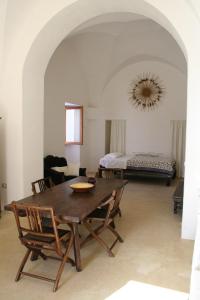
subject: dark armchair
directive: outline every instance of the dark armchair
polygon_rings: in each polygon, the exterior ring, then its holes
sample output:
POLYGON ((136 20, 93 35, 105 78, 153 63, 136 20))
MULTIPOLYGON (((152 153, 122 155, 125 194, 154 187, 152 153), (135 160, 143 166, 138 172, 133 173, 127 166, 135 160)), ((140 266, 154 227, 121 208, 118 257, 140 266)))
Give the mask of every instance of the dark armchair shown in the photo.
POLYGON ((79 168, 78 173, 80 174, 74 175, 75 174, 70 174, 66 176, 64 172, 53 169, 51 168, 59 167, 63 167, 68 166, 67 161, 64 157, 60 157, 51 155, 49 155, 44 158, 44 177, 50 177, 55 185, 59 184, 63 182, 74 178, 78 176, 86 176, 86 168, 79 168))

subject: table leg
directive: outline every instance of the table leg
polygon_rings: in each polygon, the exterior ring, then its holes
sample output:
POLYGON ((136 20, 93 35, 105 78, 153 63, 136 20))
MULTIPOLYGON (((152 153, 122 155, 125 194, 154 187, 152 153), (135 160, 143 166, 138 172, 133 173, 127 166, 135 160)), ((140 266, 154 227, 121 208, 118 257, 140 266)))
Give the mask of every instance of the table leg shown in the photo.
POLYGON ((37 252, 33 251, 32 251, 30 260, 33 261, 37 260, 39 255, 37 252))
POLYGON ((177 214, 177 203, 178 202, 174 201, 174 214, 177 214))
POLYGON ((80 250, 80 239, 78 229, 78 223, 73 223, 72 226, 73 231, 74 235, 74 252, 75 258, 76 268, 78 272, 82 271, 81 261, 80 250))
POLYGON ((45 261, 47 257, 47 256, 39 250, 34 250, 36 251, 32 251, 30 260, 33 261, 37 260, 39 257, 40 255, 45 261))

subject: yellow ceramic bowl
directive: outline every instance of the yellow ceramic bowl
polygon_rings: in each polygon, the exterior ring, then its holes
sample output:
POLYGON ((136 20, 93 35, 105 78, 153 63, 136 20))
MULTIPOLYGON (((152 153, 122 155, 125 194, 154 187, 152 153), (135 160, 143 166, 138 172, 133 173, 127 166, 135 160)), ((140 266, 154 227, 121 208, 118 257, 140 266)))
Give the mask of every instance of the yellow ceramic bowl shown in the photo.
POLYGON ((91 190, 94 186, 95 185, 90 183, 84 182, 80 182, 72 184, 69 186, 76 192, 85 192, 91 190))

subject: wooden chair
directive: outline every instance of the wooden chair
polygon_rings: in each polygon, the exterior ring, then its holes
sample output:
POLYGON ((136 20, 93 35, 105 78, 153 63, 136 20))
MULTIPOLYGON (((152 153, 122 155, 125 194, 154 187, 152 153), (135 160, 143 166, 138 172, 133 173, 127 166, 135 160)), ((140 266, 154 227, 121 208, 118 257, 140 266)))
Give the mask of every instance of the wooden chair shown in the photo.
MULTIPOLYGON (((43 192, 53 187, 54 185, 51 178, 49 177, 45 177, 47 178, 43 178, 31 183, 32 187, 33 195, 35 195, 39 193, 43 192)), ((51 222, 48 217, 43 217, 42 220, 42 226, 45 227, 51 227, 51 222)), ((37 256, 32 255, 31 258, 31 260, 36 260, 37 258, 37 256)))
POLYGON ((103 203, 102 204, 99 209, 97 209, 87 217, 83 224, 87 229, 90 233, 81 243, 81 247, 82 246, 87 242, 93 238, 100 243, 101 246, 107 251, 108 255, 113 257, 115 255, 112 251, 112 249, 118 241, 123 243, 123 240, 116 230, 115 229, 112 224, 113 222, 113 218, 112 214, 116 199, 116 191, 113 191, 112 195, 108 200, 103 203), (103 231, 108 229, 115 237, 115 239, 111 246, 109 247, 103 239, 99 236, 103 231), (93 229, 93 221, 99 222, 100 224, 97 228, 93 229))
POLYGON ((49 177, 41 179, 40 179, 36 181, 31 183, 32 187, 33 194, 37 194, 38 193, 43 192, 48 189, 53 187, 54 185, 51 178, 49 177))
POLYGON ((54 283, 53 291, 56 291, 66 262, 70 262, 74 266, 74 262, 69 256, 69 254, 73 244, 74 236, 71 230, 65 230, 57 228, 58 221, 54 215, 53 209, 49 207, 40 207, 29 205, 23 205, 12 202, 12 209, 14 213, 20 240, 21 242, 27 249, 26 253, 21 263, 16 276, 16 281, 18 281, 22 274, 28 276, 52 282, 54 283), (41 256, 45 261, 48 257, 61 260, 61 262, 57 273, 55 279, 50 278, 35 274, 23 271, 25 265, 31 253, 37 253, 38 256, 41 256), (48 217, 51 220, 52 226, 44 229, 42 225, 42 219, 44 215, 48 217), (58 256, 48 256, 42 252, 45 250, 54 251, 58 256), (63 241, 67 236, 67 240, 65 244, 65 250, 62 249, 62 245, 61 241, 63 241), (23 220, 22 220, 21 216, 23 216, 23 220))
MULTIPOLYGON (((122 197, 124 189, 124 186, 122 186, 122 187, 116 190, 115 191, 115 199, 113 208, 111 212, 111 216, 113 220, 114 221, 110 224, 115 228, 115 226, 114 219, 116 215, 119 215, 121 218, 122 214, 121 211, 120 204, 122 197)), ((106 207, 101 205, 101 206, 97 208, 100 209, 106 210, 107 209, 106 207)))
POLYGON ((121 218, 122 215, 120 207, 120 204, 122 197, 124 189, 124 186, 120 187, 122 188, 116 190, 115 193, 115 202, 111 213, 112 215, 112 217, 114 217, 118 214, 121 218))

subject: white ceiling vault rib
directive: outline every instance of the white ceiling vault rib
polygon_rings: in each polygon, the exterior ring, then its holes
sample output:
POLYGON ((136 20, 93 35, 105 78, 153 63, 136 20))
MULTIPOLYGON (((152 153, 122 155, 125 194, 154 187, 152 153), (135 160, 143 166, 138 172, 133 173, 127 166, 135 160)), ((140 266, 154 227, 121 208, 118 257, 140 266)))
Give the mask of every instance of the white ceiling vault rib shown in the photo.
POLYGON ((79 27, 74 30, 68 35, 67 39, 73 36, 85 33, 98 33, 109 34, 114 36, 118 36, 124 34, 122 33, 140 34, 148 32, 157 32, 161 30, 165 32, 167 32, 165 29, 151 19, 145 18, 122 22, 121 19, 113 21, 105 22, 101 22, 100 16, 98 19, 99 20, 98 24, 97 21, 93 24, 88 24, 84 26, 79 27))
POLYGON ((119 65, 109 74, 105 82, 105 84, 103 87, 102 92, 104 91, 106 87, 112 79, 118 73, 123 69, 127 67, 128 66, 139 63, 140 62, 146 62, 144 61, 151 62, 157 62, 161 63, 166 64, 179 71, 180 73, 185 74, 186 74, 186 66, 178 66, 174 63, 173 63, 168 60, 161 57, 148 55, 137 55, 135 56, 130 58, 119 65))
POLYGON ((145 17, 137 14, 131 13, 112 13, 114 14, 109 13, 111 14, 106 14, 92 19, 84 23, 79 26, 74 30, 73 30, 69 36, 72 35, 85 31, 89 30, 97 25, 100 25, 108 23, 127 23, 135 21, 144 20, 149 20, 145 17))

